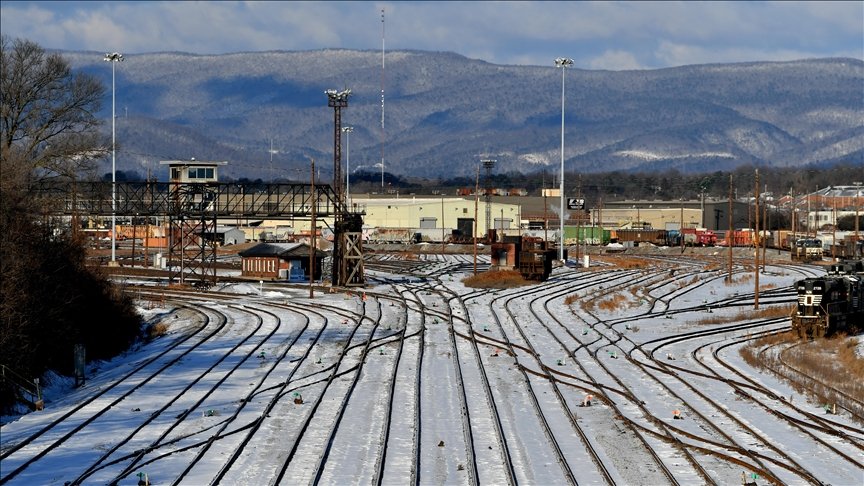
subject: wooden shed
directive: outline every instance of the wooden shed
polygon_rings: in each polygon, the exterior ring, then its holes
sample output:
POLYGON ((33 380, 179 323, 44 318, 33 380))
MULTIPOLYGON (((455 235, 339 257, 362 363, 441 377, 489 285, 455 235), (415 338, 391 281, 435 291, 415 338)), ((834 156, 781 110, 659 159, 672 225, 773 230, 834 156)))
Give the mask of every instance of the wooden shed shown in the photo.
MULTIPOLYGON (((309 277, 310 249, 309 245, 302 243, 261 243, 239 253, 242 263, 242 276, 273 280, 308 281, 309 277)), ((321 279, 322 273, 323 261, 327 254, 320 250, 315 250, 315 280, 321 279)))

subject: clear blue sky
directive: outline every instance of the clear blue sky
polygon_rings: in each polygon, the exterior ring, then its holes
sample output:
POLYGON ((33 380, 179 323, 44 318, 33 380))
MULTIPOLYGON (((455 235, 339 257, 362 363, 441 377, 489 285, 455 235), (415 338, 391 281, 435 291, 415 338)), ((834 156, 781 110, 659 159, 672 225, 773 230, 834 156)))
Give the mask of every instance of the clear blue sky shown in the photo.
POLYGON ((71 2, 1 1, 0 6, 0 29, 5 36, 26 38, 48 48, 132 54, 163 51, 180 51, 201 54, 253 51, 337 48, 381 50, 381 9, 386 10, 386 50, 409 49, 452 52, 498 64, 551 65, 555 57, 572 57, 577 67, 589 69, 627 69, 658 68, 694 64, 752 61, 776 61, 820 57, 849 57, 864 59, 864 1, 834 2, 496 2, 281 2, 186 1, 164 2, 71 2))

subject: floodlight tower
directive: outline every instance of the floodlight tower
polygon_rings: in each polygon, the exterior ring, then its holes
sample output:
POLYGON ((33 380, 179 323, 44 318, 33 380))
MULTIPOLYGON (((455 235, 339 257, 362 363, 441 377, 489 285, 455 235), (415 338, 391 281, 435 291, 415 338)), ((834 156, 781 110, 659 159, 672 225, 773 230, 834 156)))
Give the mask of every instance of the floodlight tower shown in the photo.
POLYGON ((351 93, 350 89, 339 91, 331 89, 324 92, 328 98, 328 107, 334 108, 334 161, 333 190, 339 200, 342 201, 344 194, 342 193, 341 180, 341 134, 342 130, 341 123, 341 109, 348 106, 348 98, 351 93))
POLYGON ((116 151, 115 122, 116 118, 115 113, 115 67, 117 62, 122 62, 124 59, 122 54, 116 52, 112 53, 106 53, 103 60, 107 62, 111 62, 112 68, 112 225, 111 232, 112 236, 111 249, 111 260, 109 265, 113 266, 117 266, 116 257, 116 151))
MULTIPOLYGON (((351 93, 350 89, 339 91, 332 89, 324 91, 328 98, 328 106, 334 108, 334 158, 333 189, 338 206, 344 202, 344 194, 342 190, 341 165, 341 109, 348 106, 348 99, 351 93)), ((345 250, 345 244, 342 240, 345 232, 345 220, 344 207, 334 210, 334 237, 332 251, 332 285, 342 285, 345 250)))
POLYGON ((497 161, 493 159, 483 159, 481 162, 486 170, 486 179, 485 199, 486 208, 485 206, 486 234, 488 236, 490 228, 491 216, 491 194, 492 190, 491 183, 491 171, 497 161))
POLYGON ((564 213, 565 209, 564 200, 564 113, 564 98, 565 74, 566 68, 573 65, 574 61, 568 58, 562 57, 554 59, 556 68, 561 68, 562 72, 561 97, 561 165, 560 169, 561 171, 559 184, 560 200, 560 221, 559 260, 564 262, 564 213))

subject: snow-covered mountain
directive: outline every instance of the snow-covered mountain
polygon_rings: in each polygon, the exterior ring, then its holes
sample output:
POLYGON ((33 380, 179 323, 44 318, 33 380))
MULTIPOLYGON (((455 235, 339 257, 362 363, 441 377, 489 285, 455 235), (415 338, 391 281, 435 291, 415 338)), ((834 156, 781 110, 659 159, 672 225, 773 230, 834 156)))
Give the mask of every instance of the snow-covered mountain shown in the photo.
MULTIPOLYGON (((174 53, 132 54, 116 67, 118 170, 158 170, 158 160, 185 158, 229 160, 229 175, 254 178, 293 177, 314 157, 323 173, 332 169, 334 113, 324 94, 325 89, 352 89, 348 107, 342 110, 342 124, 355 127, 350 136, 351 169, 378 171, 383 152, 386 172, 431 178, 473 175, 479 158, 497 158, 496 171, 532 172, 560 165, 561 129, 561 72, 551 66, 501 66, 445 52, 397 51, 387 53, 384 85, 384 129, 382 134, 381 51, 331 50, 294 52, 262 52, 213 55, 174 53)), ((656 70, 616 71, 568 70, 565 75, 565 156, 567 169, 586 172, 677 169, 683 172, 725 170, 744 164, 795 166, 841 162, 864 164, 864 61, 846 58, 688 66, 656 70)), ((102 112, 110 119, 111 68, 97 52, 63 52, 75 68, 99 75, 110 89, 102 112)), ((347 141, 343 136, 343 162, 348 154, 347 141)))

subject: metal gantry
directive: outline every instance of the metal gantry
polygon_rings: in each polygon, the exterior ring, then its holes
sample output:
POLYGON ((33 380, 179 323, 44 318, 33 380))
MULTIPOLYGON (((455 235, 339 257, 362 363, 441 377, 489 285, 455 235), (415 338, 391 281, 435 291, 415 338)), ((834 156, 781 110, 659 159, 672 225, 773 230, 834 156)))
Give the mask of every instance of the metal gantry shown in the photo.
POLYGON ((114 214, 126 217, 159 217, 169 220, 169 266, 173 267, 169 275, 172 280, 203 282, 215 282, 215 230, 218 219, 255 218, 281 220, 306 219, 314 212, 318 218, 332 218, 335 239, 342 239, 345 250, 341 256, 334 256, 334 266, 341 268, 340 279, 332 281, 335 286, 355 286, 364 285, 361 242, 362 212, 351 212, 330 186, 295 183, 267 184, 142 182, 53 182, 40 183, 34 191, 45 214, 79 217, 83 215, 109 217, 114 214))

